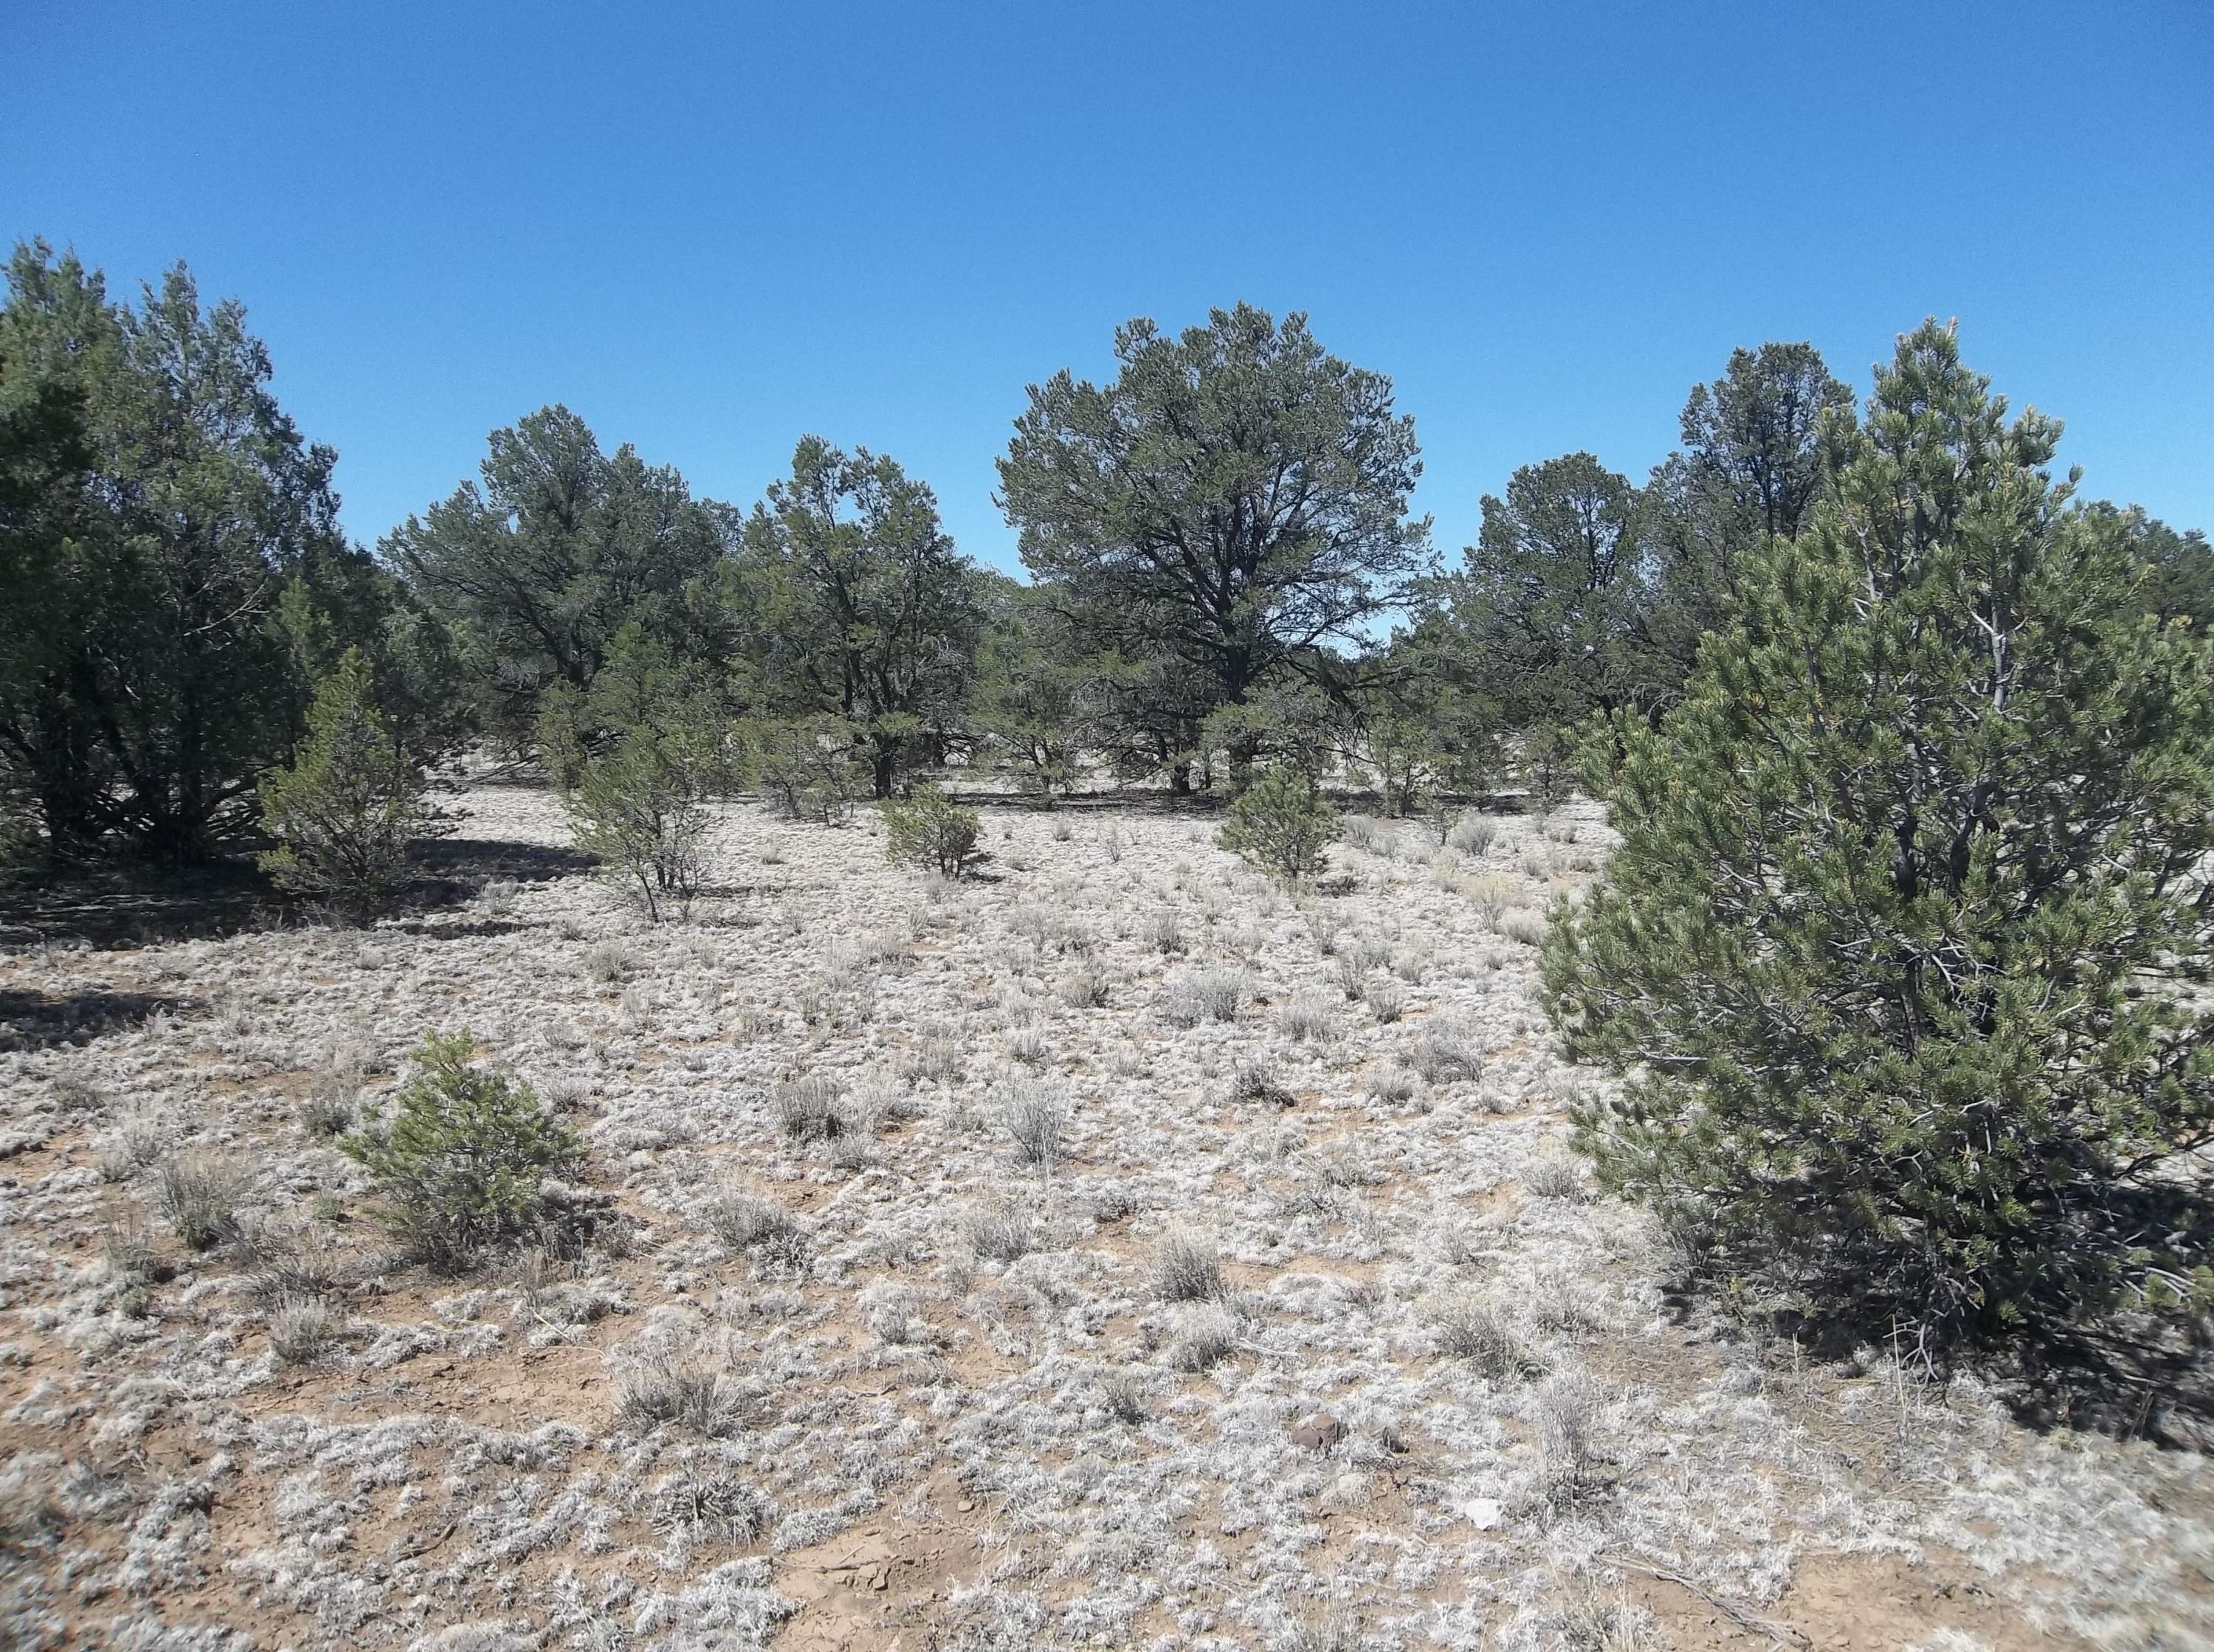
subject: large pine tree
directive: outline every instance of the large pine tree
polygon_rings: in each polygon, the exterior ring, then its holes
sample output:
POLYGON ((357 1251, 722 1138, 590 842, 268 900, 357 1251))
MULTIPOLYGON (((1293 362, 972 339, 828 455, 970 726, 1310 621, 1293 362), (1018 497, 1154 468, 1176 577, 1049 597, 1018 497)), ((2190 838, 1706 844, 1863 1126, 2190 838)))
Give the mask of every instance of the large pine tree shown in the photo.
POLYGON ((1654 730, 1631 728, 1606 780, 1623 846, 1587 902, 1557 912, 1544 955, 1544 990, 1569 1052, 1626 1076, 1623 1101, 1583 1114, 1580 1138, 1611 1184, 1654 1204, 1701 1241, 1719 1274, 1777 1287, 1833 1323, 1903 1330, 1931 1347, 2112 1332, 2136 1311, 2205 1306, 2214 1291, 2205 1146, 2214 1112, 2214 1047, 2206 1044, 2214 722, 2206 649, 2189 627, 2146 613, 2138 563, 2119 515, 2082 509, 2048 471, 2060 426, 2032 410, 2015 418, 1960 362, 1952 332, 1930 323, 1903 339, 1856 430, 1838 421, 1832 474, 1796 539, 1777 535, 1750 552, 1736 625, 1703 650, 1683 701, 1654 730))

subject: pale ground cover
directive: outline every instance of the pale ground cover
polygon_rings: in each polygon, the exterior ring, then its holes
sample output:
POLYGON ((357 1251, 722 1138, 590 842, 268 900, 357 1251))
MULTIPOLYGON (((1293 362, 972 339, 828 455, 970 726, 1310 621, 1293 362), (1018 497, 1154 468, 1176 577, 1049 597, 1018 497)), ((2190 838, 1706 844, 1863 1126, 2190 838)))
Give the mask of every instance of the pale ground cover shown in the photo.
MULTIPOLYGON (((887 866, 868 822, 831 832, 732 804, 718 815, 717 888, 685 924, 646 928, 589 875, 493 882, 466 905, 364 933, 307 927, 103 951, 20 943, 0 964, 19 1032, 0 1059, 0 1643, 138 1648, 1352 1647, 2180 1647, 2214 1644, 2214 1486, 2199 1455, 2016 1423, 1973 1381, 1925 1387, 1872 1349, 1843 1369, 1799 1357, 1674 1296, 1656 1234, 1564 1152, 1565 1106, 1595 1078, 1558 1063, 1532 996, 1537 912, 1597 869, 1607 838, 1593 809, 1472 828, 1443 850, 1423 827, 1355 825, 1323 890, 1289 899, 1214 847, 1212 819, 1141 806, 987 810, 988 879, 952 886, 887 866), (597 1221, 572 1255, 529 1253, 452 1279, 397 1263, 330 1131, 387 1088, 425 1029, 463 1027, 577 1125, 591 1150, 572 1203, 597 1221), (56 1034, 105 993, 130 1013, 56 1034)), ((467 798, 470 838, 560 846, 567 832, 545 794, 486 789, 467 798)))

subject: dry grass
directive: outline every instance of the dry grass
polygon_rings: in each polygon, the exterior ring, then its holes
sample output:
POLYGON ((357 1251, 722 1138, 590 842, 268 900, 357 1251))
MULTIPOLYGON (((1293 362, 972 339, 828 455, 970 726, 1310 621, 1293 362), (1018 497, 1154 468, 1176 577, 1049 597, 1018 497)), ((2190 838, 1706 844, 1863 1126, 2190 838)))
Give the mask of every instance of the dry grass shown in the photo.
MULTIPOLYGON (((782 821, 744 802, 718 808, 712 852, 744 886, 701 897, 687 923, 645 927, 589 878, 488 872, 481 897, 449 915, 356 932, 294 928, 96 953, 28 944, 0 956, 0 992, 144 991, 188 1007, 73 1047, 0 1052, 0 1644, 263 1648, 994 1646, 1689 1647, 1711 1643, 1718 1610, 1889 1645, 2168 1647, 2214 1640, 2202 1558, 2214 1547, 2214 1474, 2192 1453, 2019 1427, 1973 1379, 1930 1387, 1876 1350, 1829 1366, 1675 1298, 1665 1234, 1590 1183, 1563 1148, 1565 1104, 1601 1087, 1550 1053, 1521 928, 1607 852, 1596 813, 1463 817, 1440 847, 1431 825, 1348 824, 1349 888, 1287 898, 1238 867, 1199 813, 985 811, 998 881, 951 886, 887 868, 865 814, 843 831, 782 821), (485 1061, 532 1083, 590 1148, 535 1249, 443 1279, 394 1255, 335 1136, 385 1094, 424 1029, 468 1025, 485 1061), (1327 1454, 1295 1445, 1293 1424, 1327 1409, 1347 1431, 1327 1454)), ((466 838, 532 856, 567 842, 554 799, 505 785, 462 797, 466 838)))

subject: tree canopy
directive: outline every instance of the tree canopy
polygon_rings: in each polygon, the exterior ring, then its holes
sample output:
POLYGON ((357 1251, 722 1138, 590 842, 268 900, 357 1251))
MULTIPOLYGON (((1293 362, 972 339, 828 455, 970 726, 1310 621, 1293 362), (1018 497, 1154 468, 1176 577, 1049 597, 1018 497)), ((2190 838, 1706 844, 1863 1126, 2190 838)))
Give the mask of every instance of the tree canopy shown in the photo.
POLYGON ((929 731, 951 728, 959 718, 985 625, 984 600, 976 569, 941 528, 934 495, 890 458, 859 448, 849 454, 810 436, 797 446, 789 478, 774 484, 745 523, 741 600, 760 697, 780 710, 836 714, 859 725, 868 740, 876 796, 886 796, 929 731))
POLYGON ((451 636, 483 698, 483 711, 496 725, 517 731, 529 727, 539 694, 556 682, 579 692, 589 689, 626 625, 664 641, 687 644, 694 620, 688 597, 694 581, 709 573, 729 550, 735 527, 728 509, 694 497, 674 468, 648 466, 627 443, 609 456, 581 418, 557 404, 491 434, 478 481, 469 482, 388 535, 379 550, 451 636))
POLYGON ((2214 1301, 2204 1186, 2170 1172, 2214 1119, 2214 1048, 2198 990, 2214 962, 2204 863, 2214 843, 2214 700, 2207 651, 2191 631, 2146 613, 2141 563, 2119 513, 2081 508, 2048 472, 2060 427, 2032 410, 2017 417, 1960 363, 1954 334, 1931 322, 1903 340, 1799 532, 1748 550, 1737 621, 1700 655, 1683 701, 1653 729, 1629 728, 1618 766, 1590 777, 1606 789, 1624 843, 1586 905, 1560 908, 1544 952, 1544 986, 1570 1052, 1626 1076, 1624 1104, 1583 1113, 1581 1138, 1612 1185, 1654 1203, 1709 1257, 1716 1275, 1760 1281, 1866 1333, 1895 1325, 1937 1350, 2214 1301))
POLYGON ((52 851, 66 856, 113 834, 164 863, 195 862, 251 824, 255 781, 299 731, 309 684, 295 668, 281 615, 283 594, 296 578, 318 582, 359 562, 338 530, 331 448, 307 444, 269 390, 270 359, 233 301, 203 308, 192 276, 180 265, 131 305, 112 302, 97 272, 37 242, 17 249, 8 268, 9 300, 0 316, 0 405, 5 418, 0 567, 10 635, 0 649, 0 744, 38 802, 52 851))
POLYGON ((1160 674, 1167 683, 1200 685, 1185 714, 1240 702, 1275 674, 1300 668, 1320 644, 1357 639, 1367 624, 1404 603, 1416 578, 1433 570, 1428 520, 1409 514, 1421 466, 1412 419, 1394 411, 1391 381, 1326 353, 1296 313, 1279 324, 1266 312, 1243 303, 1172 338, 1142 319, 1116 332, 1117 378, 1101 387, 1063 371, 1031 389, 1007 454, 1000 461, 1000 501, 1026 567, 1079 628, 1092 649, 1136 662, 1165 658, 1183 668, 1160 674))

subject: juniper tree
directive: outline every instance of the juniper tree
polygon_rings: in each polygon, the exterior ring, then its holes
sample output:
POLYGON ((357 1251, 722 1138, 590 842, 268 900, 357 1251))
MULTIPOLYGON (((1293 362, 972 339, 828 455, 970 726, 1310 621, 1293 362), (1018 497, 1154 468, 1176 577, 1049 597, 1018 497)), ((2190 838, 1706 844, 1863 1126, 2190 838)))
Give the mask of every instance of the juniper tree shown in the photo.
POLYGON ((454 638, 489 723, 511 738, 524 738, 541 710, 541 696, 558 684, 573 696, 588 692, 626 630, 688 653, 702 643, 694 601, 704 599, 706 576, 719 569, 737 530, 727 508, 694 497, 677 470, 647 465, 628 443, 608 455, 580 417, 555 404, 491 433, 480 476, 388 534, 378 547, 384 560, 404 576, 415 602, 454 638))
POLYGON ((251 826, 256 783, 297 736, 306 686, 293 668, 278 613, 286 590, 362 561, 338 530, 333 450, 306 442, 271 393, 272 361, 235 301, 206 305, 181 264, 131 305, 110 301, 101 274, 35 241, 18 247, 5 268, 6 302, 0 305, 0 762, 34 797, 50 852, 59 856, 115 838, 164 863, 199 863, 251 826))
POLYGON ((2116 513, 2083 509, 2048 472, 2060 426, 2031 409, 2015 418, 1960 362, 1952 332, 1930 323, 1902 340, 1856 430, 1839 418, 1832 476, 1799 534, 1752 547, 1736 624, 1702 653, 1682 702, 1654 729, 1631 723, 1605 776, 1623 845, 1585 905, 1557 909, 1543 954, 1544 991, 1570 1053, 1627 1076, 1623 1101, 1581 1113, 1578 1138, 1611 1185, 1652 1204, 1700 1241, 1716 1274, 1783 1289, 1837 1326, 1901 1329, 1929 1346, 2147 1344, 2152 1314, 2214 1301, 2204 1145, 2214 1107, 2214 1051, 2206 1031, 2214 721, 2207 653, 2189 629, 2145 613, 2139 564, 2116 513))

